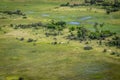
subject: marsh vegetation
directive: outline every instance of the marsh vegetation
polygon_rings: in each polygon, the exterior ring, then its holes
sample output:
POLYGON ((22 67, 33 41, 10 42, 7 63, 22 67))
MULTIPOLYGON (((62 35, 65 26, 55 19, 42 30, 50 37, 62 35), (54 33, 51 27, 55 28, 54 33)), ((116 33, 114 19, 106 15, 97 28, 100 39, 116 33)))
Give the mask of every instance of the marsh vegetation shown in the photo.
POLYGON ((120 38, 120 0, 56 0, 19 0, 1 0, 0 5, 0 80, 119 80, 120 78, 120 38))

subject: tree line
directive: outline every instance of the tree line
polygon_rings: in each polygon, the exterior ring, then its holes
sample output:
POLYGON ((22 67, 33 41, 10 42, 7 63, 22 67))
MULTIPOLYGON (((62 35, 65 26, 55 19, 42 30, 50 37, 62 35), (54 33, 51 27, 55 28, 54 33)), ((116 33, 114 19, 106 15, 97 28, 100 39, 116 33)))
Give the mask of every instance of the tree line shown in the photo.
MULTIPOLYGON (((101 45, 102 44, 102 40, 104 40, 112 36, 116 35, 116 33, 114 32, 109 31, 111 30, 104 30, 105 23, 99 23, 95 22, 93 26, 94 31, 92 31, 88 29, 83 26, 75 26, 67 27, 67 25, 65 21, 56 21, 52 20, 48 23, 44 24, 42 22, 27 24, 21 24, 15 25, 11 24, 10 26, 14 28, 15 29, 19 29, 19 28, 23 29, 30 28, 39 29, 40 27, 44 29, 45 29, 45 33, 46 37, 53 36, 62 35, 63 30, 66 28, 69 30, 69 33, 66 37, 66 39, 73 40, 85 41, 88 40, 99 40, 99 44, 101 45)), ((115 46, 119 47, 120 45, 120 38, 118 37, 114 37, 116 38, 112 38, 109 42, 108 40, 106 44, 110 46, 115 46)))

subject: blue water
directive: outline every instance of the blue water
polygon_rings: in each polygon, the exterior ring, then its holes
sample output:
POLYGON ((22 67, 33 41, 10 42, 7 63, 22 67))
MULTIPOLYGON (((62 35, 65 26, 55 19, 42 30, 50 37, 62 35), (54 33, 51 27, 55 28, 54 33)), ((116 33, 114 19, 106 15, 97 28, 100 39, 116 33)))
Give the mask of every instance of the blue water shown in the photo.
POLYGON ((47 14, 42 14, 43 17, 49 17, 51 15, 47 14))
POLYGON ((65 18, 65 16, 61 16, 58 18, 65 18))
POLYGON ((80 23, 75 21, 72 21, 67 24, 76 25, 80 25, 80 23))
POLYGON ((90 16, 86 16, 88 17, 83 17, 79 19, 83 21, 86 20, 93 18, 90 16))
POLYGON ((33 11, 28 11, 24 13, 30 14, 33 14, 35 12, 33 11))
POLYGON ((88 22, 88 24, 95 24, 95 22, 88 22))

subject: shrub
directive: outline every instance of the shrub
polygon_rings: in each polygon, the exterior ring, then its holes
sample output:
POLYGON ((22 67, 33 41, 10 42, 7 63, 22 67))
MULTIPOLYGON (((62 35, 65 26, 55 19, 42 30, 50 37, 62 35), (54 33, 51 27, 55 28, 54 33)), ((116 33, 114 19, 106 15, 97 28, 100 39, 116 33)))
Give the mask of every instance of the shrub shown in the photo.
POLYGON ((96 32, 92 32, 89 34, 89 38, 92 39, 100 39, 100 33, 96 32))
POLYGON ((3 11, 4 14, 13 15, 11 14, 22 15, 26 15, 22 13, 21 10, 17 10, 15 11, 3 11))
POLYGON ((118 57, 120 56, 120 53, 118 52, 112 51, 114 52, 110 53, 110 55, 114 55, 118 57))
POLYGON ((10 23, 10 27, 13 27, 15 25, 11 24, 10 23))
POLYGON ((104 49, 103 52, 107 52, 107 49, 104 49))
POLYGON ((112 12, 110 10, 106 10, 106 14, 110 14, 112 12))
POLYGON ((120 57, 120 54, 115 55, 118 57, 120 57))
POLYGON ((109 54, 114 55, 117 54, 115 53, 117 52, 113 52, 109 54))
POLYGON ((23 15, 23 19, 26 19, 28 17, 24 16, 23 15))
POLYGON ((23 80, 25 79, 21 77, 20 76, 18 80, 23 80))
POLYGON ((76 30, 75 29, 75 27, 69 27, 69 32, 76 30))
POLYGON ((21 39, 20 37, 20 41, 23 41, 24 40, 23 36, 21 39))
POLYGON ((90 46, 86 46, 85 45, 84 50, 89 50, 94 49, 90 46))
POLYGON ((109 40, 107 43, 107 45, 111 46, 115 46, 119 48, 120 48, 120 37, 116 36, 111 39, 113 40, 109 40))
POLYGON ((103 2, 102 5, 103 6, 111 6, 112 4, 107 2, 103 2))
POLYGON ((66 23, 67 22, 62 21, 58 21, 57 23, 56 21, 56 25, 63 27, 65 27, 66 23))
POLYGON ((56 45, 58 43, 55 41, 51 43, 54 45, 56 45))
POLYGON ((89 44, 89 42, 85 42, 85 44, 89 44))
POLYGON ((31 38, 30 38, 26 41, 28 42, 32 42, 35 41, 31 38))
POLYGON ((69 2, 68 2, 64 4, 59 5, 62 7, 63 6, 69 6, 69 2))

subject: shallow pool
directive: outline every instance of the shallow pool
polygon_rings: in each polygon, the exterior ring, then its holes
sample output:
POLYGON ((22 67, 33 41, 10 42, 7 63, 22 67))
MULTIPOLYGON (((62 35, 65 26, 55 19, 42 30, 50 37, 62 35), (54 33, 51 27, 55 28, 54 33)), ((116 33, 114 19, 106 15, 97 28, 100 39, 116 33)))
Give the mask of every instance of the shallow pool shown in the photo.
POLYGON ((80 22, 74 21, 72 21, 67 24, 76 25, 80 25, 80 22))

